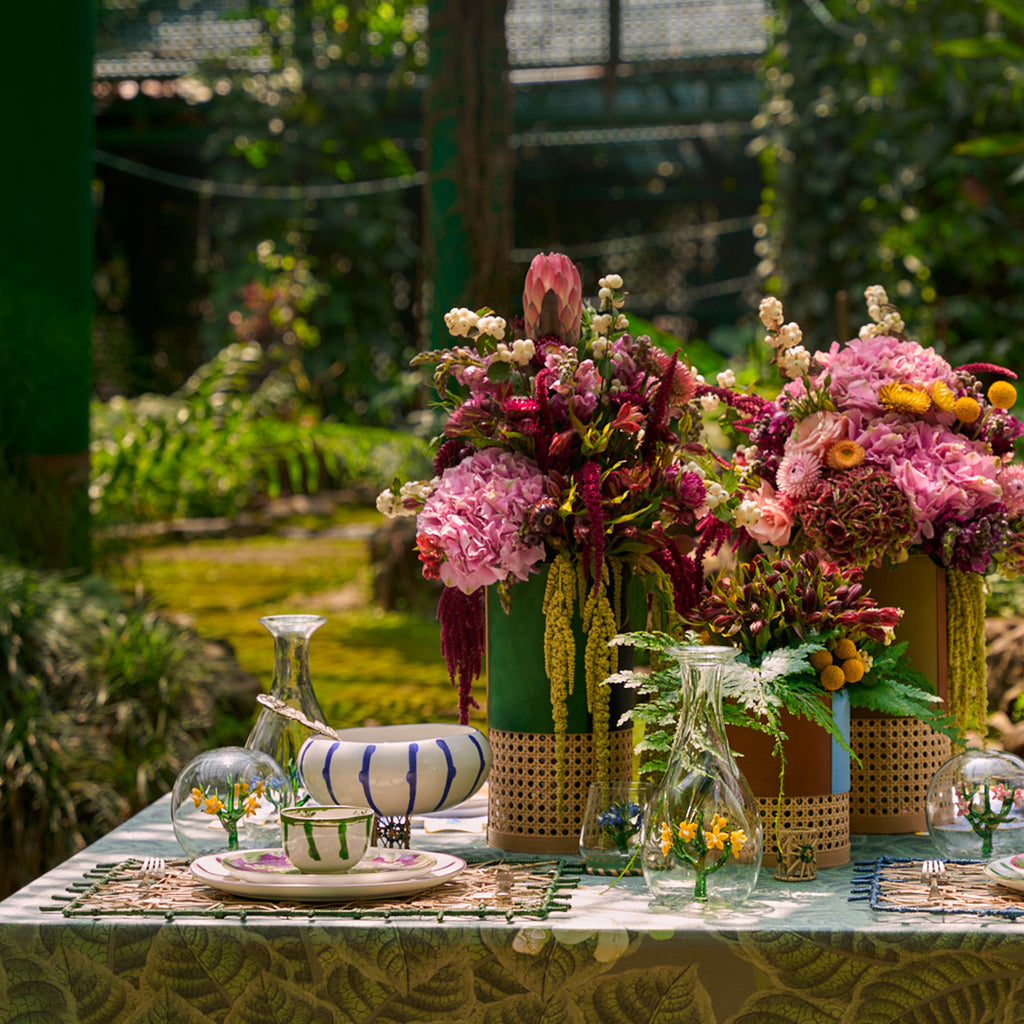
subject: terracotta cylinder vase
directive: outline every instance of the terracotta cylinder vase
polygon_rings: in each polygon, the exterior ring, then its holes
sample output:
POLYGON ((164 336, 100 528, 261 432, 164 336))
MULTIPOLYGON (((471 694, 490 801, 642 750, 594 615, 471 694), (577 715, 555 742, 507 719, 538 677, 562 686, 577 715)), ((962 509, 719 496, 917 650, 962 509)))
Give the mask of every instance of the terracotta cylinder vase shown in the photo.
MULTIPOLYGON (((914 832, 926 829, 926 797, 933 775, 951 756, 951 740, 914 718, 893 716, 855 708, 851 719, 851 743, 861 762, 852 764, 850 806, 851 830, 856 833, 879 834, 914 832)), ((927 676, 943 701, 948 698, 947 669, 947 603, 945 570, 921 554, 895 566, 867 570, 863 581, 879 605, 900 607, 905 611, 896 630, 896 640, 908 642, 907 654, 912 666, 927 676)))
MULTIPOLYGON (((783 712, 782 727, 787 737, 783 745, 785 769, 774 751, 774 739, 767 734, 750 728, 727 727, 729 742, 757 800, 765 836, 764 861, 766 867, 776 866, 778 845, 788 830, 813 830, 817 832, 815 861, 818 868, 838 867, 850 862, 850 757, 848 752, 823 729, 805 719, 783 712), (780 800, 780 775, 782 784, 782 795, 780 800)), ((840 692, 823 696, 843 734, 849 738, 850 710, 847 694, 840 692)))

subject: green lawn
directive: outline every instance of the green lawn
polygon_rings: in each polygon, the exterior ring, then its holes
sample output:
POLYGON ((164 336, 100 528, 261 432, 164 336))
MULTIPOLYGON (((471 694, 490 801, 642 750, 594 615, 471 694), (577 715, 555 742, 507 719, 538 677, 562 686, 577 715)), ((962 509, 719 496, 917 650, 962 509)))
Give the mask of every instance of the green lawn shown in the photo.
MULTIPOLYGON (((183 617, 202 637, 228 640, 234 648, 239 662, 269 689, 273 670, 273 640, 257 620, 265 614, 320 613, 328 620, 311 639, 311 679, 329 724, 341 728, 372 722, 457 721, 457 693, 450 685, 439 649, 439 628, 434 618, 380 610, 372 605, 366 540, 362 538, 342 539, 329 535, 319 538, 269 536, 240 540, 206 540, 136 551, 128 562, 106 572, 126 583, 139 583, 165 609, 183 617)), ((343 524, 380 523, 375 509, 347 509, 340 518, 343 524)))

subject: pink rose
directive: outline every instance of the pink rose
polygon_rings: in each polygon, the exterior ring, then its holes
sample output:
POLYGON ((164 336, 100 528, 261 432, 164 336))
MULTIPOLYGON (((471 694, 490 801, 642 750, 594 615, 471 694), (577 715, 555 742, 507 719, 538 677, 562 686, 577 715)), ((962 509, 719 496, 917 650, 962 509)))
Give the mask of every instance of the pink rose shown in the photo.
POLYGON ((798 452, 815 455, 821 461, 830 447, 838 441, 847 439, 849 435, 849 422, 846 416, 834 411, 822 411, 812 413, 798 422, 793 432, 785 442, 785 453, 798 452))
POLYGON ((757 543, 783 547, 789 542, 794 523, 793 506, 789 499, 782 495, 776 493, 769 483, 763 482, 759 490, 752 498, 757 503, 760 513, 760 517, 757 523, 746 527, 747 532, 757 543))

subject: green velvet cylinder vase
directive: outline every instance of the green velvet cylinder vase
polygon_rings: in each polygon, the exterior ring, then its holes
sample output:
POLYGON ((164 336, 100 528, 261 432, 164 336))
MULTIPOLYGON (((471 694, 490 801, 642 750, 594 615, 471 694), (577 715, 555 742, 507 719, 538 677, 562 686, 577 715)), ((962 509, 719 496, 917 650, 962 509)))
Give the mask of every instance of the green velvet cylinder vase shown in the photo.
MULTIPOLYGON (((548 575, 547 565, 540 572, 512 587, 508 614, 503 609, 495 588, 489 588, 487 596, 487 697, 488 735, 493 757, 489 780, 488 844, 506 850, 531 853, 560 854, 577 852, 583 812, 590 784, 598 779, 599 766, 592 719, 587 707, 584 659, 586 640, 577 608, 572 624, 576 649, 574 686, 567 700, 568 721, 563 760, 563 784, 559 787, 556 736, 549 681, 545 670, 543 601, 548 575)), ((631 705, 632 691, 613 685, 610 689, 608 779, 627 780, 632 777, 632 728, 618 728, 619 717, 631 705)))

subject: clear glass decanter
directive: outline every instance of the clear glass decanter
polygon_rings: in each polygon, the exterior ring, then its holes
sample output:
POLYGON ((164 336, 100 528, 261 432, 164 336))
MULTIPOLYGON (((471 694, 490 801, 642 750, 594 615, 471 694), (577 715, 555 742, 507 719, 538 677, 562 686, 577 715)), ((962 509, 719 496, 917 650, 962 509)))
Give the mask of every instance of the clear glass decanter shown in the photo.
POLYGON ((728 647, 694 646, 675 649, 681 672, 681 696, 679 721, 663 779, 655 788, 644 823, 642 869, 656 906, 699 911, 706 907, 731 907, 745 902, 756 885, 762 858, 762 832, 754 796, 734 761, 725 736, 721 696, 722 668, 734 659, 735 649, 728 647))
MULTIPOLYGON (((313 633, 328 620, 322 616, 286 614, 262 617, 259 621, 274 638, 274 666, 271 695, 314 721, 326 721, 310 681, 309 662, 309 645, 313 633)), ((292 804, 297 805, 307 802, 309 798, 298 772, 297 759, 302 744, 313 732, 299 722, 263 707, 245 743, 246 748, 267 753, 285 770, 292 792, 292 804)))

